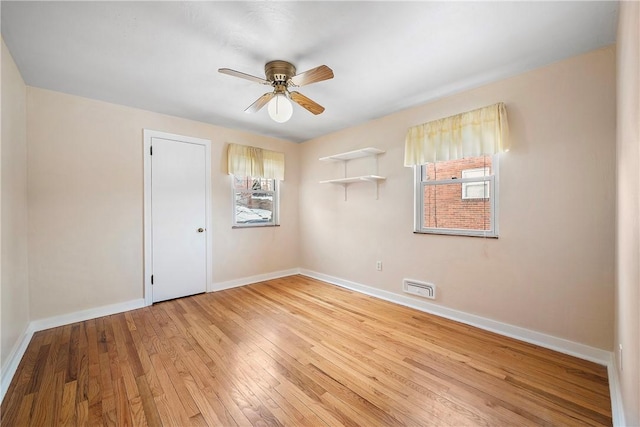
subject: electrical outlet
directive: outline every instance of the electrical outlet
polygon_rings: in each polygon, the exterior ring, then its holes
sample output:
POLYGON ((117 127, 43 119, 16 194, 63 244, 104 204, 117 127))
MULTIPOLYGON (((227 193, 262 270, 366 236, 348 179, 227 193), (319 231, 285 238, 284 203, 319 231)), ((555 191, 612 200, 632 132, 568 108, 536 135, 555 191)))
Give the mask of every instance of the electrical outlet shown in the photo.
POLYGON ((382 271, 382 261, 377 261, 376 264, 376 270, 378 271, 382 271))

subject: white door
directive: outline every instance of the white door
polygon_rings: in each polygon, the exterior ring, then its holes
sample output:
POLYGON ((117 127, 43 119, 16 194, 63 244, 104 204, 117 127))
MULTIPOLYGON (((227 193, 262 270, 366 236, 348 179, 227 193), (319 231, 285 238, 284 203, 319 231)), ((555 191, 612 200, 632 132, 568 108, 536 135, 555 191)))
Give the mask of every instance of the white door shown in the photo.
POLYGON ((158 137, 151 137, 149 146, 151 192, 150 196, 151 284, 152 302, 156 302, 205 292, 207 288, 207 210, 207 172, 208 162, 206 145, 158 137))

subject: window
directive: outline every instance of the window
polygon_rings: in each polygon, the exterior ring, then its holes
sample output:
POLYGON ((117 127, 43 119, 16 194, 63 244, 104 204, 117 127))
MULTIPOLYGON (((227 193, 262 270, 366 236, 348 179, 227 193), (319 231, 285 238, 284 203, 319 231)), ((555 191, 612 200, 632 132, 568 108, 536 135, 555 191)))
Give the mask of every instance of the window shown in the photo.
POLYGON ((415 168, 415 201, 414 228, 415 232, 493 237, 498 237, 498 154, 509 151, 507 112, 505 104, 501 102, 455 115, 434 120, 409 128, 405 140, 404 166, 415 168))
POLYGON ((279 208, 279 181, 284 180, 285 160, 284 153, 267 150, 261 148, 234 144, 229 144, 227 156, 228 172, 232 176, 233 216, 233 227, 278 226, 279 222, 278 214, 279 208))
POLYGON ((234 175, 233 178, 234 215, 233 226, 238 227, 261 226, 274 226, 279 224, 278 217, 278 187, 276 179, 244 177, 239 177, 234 175))
POLYGON ((415 191, 416 217, 415 231, 422 233, 449 234, 474 236, 497 237, 498 233, 497 220, 497 197, 498 167, 497 154, 431 163, 415 167, 416 175, 415 191))

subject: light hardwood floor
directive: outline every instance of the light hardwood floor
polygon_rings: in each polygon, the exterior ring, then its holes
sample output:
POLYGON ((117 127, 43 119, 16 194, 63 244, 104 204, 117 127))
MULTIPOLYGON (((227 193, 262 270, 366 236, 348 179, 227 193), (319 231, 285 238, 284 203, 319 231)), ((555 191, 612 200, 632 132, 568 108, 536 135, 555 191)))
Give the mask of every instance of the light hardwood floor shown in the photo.
POLYGON ((34 336, 2 404, 1 422, 3 426, 77 425, 224 426, 244 425, 339 426, 443 426, 612 425, 610 400, 605 367, 300 276, 292 276, 239 288, 160 303, 146 308, 38 332, 34 336))

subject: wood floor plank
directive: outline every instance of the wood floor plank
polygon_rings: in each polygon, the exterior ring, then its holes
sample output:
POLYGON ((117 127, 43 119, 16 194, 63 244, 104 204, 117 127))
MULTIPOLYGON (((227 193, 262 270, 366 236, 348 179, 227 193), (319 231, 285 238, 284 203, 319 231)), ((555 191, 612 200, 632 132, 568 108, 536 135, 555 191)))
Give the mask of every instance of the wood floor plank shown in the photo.
POLYGON ((230 400, 225 392, 218 387, 217 380, 211 378, 203 362, 193 349, 187 349, 177 344, 176 348, 185 367, 190 373, 185 380, 187 388, 189 389, 201 412, 207 421, 211 418, 212 425, 225 425, 232 426, 244 421, 249 422, 240 411, 234 411, 236 405, 231 405, 230 409, 226 408, 223 402, 230 400), (214 394, 213 389, 221 391, 214 394))
MULTIPOLYGON (((442 412, 434 416, 449 420, 454 420, 462 413, 466 412, 464 407, 458 406, 457 405, 456 412, 449 412, 447 415, 447 407, 455 406, 455 402, 447 401, 447 405, 439 405, 443 407, 438 409, 442 412)), ((384 382, 384 376, 373 377, 373 373, 370 372, 363 375, 368 378, 375 378, 376 382, 379 382, 379 378, 383 378, 384 382)), ((407 399, 407 396, 403 394, 402 396, 398 397, 397 402, 399 407, 402 407, 402 400, 407 399)), ((336 359, 336 354, 327 353, 323 355, 328 359, 336 359)), ((370 351, 374 348, 369 346, 362 351, 363 354, 370 354, 370 351)), ((350 369, 358 370, 358 365, 350 365, 350 369)), ((457 424, 469 422, 461 419, 457 421, 457 424)), ((351 339, 349 345, 350 347, 354 345, 353 339, 351 339)), ((321 349, 328 345, 325 342, 323 347, 317 347, 321 349)), ((322 351, 314 348, 314 352, 322 351)), ((422 402, 414 402, 419 406, 422 402)), ((373 392, 375 395, 376 391, 374 388, 373 392)), ((474 422, 479 423, 477 419, 474 422)), ((441 400, 445 400, 442 397, 441 400)))
POLYGON ((142 401, 142 399, 139 395, 129 400, 129 406, 131 421, 133 426, 139 427, 143 427, 148 426, 147 420, 145 415, 144 408, 142 401))
MULTIPOLYGON (((349 378, 349 387, 391 414, 398 412, 394 417, 401 420, 407 424, 420 425, 421 417, 412 409, 422 404, 422 400, 412 399, 411 394, 403 393, 401 388, 396 388, 392 380, 388 380, 382 372, 376 369, 375 363, 362 364, 348 359, 346 355, 333 349, 326 349, 321 347, 314 349, 319 356, 314 363, 334 376, 349 378), (337 360, 343 368, 351 372, 351 375, 340 371, 331 363, 325 362, 337 360)), ((441 392, 433 405, 424 411, 421 415, 428 414, 433 417, 442 418, 455 424, 466 424, 470 422, 476 425, 491 425, 490 420, 500 420, 485 413, 480 416, 474 411, 466 407, 465 402, 457 402, 449 397, 446 392, 441 392)), ((399 383, 399 385, 406 387, 406 383, 399 383)), ((428 395, 435 396, 430 391, 428 395)), ((423 387, 422 392, 426 391, 423 387)))
POLYGON ((77 385, 77 381, 73 381, 71 382, 67 382, 64 386, 63 394, 62 403, 60 410, 60 414, 58 420, 58 424, 63 426, 76 425, 75 415, 76 417, 76 401, 77 385))
MULTIPOLYGON (((256 364, 249 364, 245 362, 244 358, 237 358, 238 364, 238 368, 242 373, 243 377, 241 383, 244 387, 244 394, 255 395, 262 404, 279 419, 283 420, 286 424, 297 425, 305 424, 309 422, 300 412, 285 399, 282 398, 275 388, 279 383, 260 366, 256 364)), ((258 345, 253 341, 256 337, 249 328, 243 328, 246 333, 243 351, 248 354, 258 350, 258 345)), ((240 324, 235 324, 236 329, 242 327, 240 324)), ((235 317, 235 321, 240 321, 243 319, 235 317)))
POLYGON ((148 425, 153 426, 161 426, 162 422, 156 405, 155 404, 153 396, 145 377, 140 375, 136 380, 143 409, 145 417, 148 425))
POLYGON ((34 394, 27 394, 22 400, 16 417, 12 424, 8 424, 6 425, 27 426, 31 424, 31 417, 33 409, 34 394))
POLYGON ((606 367, 327 284, 307 277, 291 276, 247 286, 160 303, 137 310, 76 323, 35 333, 0 407, 0 424, 9 426, 73 425, 189 426, 415 426, 609 426, 612 420, 606 367))
POLYGON ((151 361, 157 375, 159 384, 162 390, 161 394, 154 396, 155 401, 159 405, 158 410, 163 421, 169 425, 189 425, 189 418, 175 390, 163 365, 161 354, 156 353, 151 356, 151 361))
POLYGON ((115 425, 116 419, 116 407, 115 394, 114 390, 116 385, 112 380, 110 365, 109 352, 105 351, 99 355, 100 363, 100 377, 99 377, 101 392, 101 399, 99 402, 99 406, 100 410, 98 411, 96 405, 94 414, 95 418, 89 421, 93 424, 98 424, 103 422, 107 425, 115 425))
POLYGON ((217 377, 219 383, 228 393, 232 401, 226 405, 235 405, 241 411, 251 424, 263 422, 269 425, 280 425, 273 416, 253 394, 246 391, 242 382, 237 376, 235 372, 230 371, 235 369, 235 361, 218 348, 215 343, 225 342, 220 331, 215 331, 214 324, 206 329, 194 324, 191 329, 193 336, 207 353, 213 363, 207 365, 210 375, 217 377))
POLYGON ((128 399, 126 390, 123 378, 121 377, 116 380, 115 396, 117 423, 118 426, 131 426, 132 424, 130 409, 130 404, 128 399))
MULTIPOLYGON (((62 381, 57 381, 65 374, 61 371, 55 374, 56 357, 52 357, 44 362, 44 366, 42 370, 42 380, 35 395, 34 411, 31 418, 34 425, 49 425, 53 424, 55 407, 57 398, 61 390, 56 390, 56 386, 62 381)), ((53 344, 47 344, 49 347, 53 344)))
POLYGON ((89 406, 87 400, 79 402, 76 406, 76 426, 89 426, 89 406))

